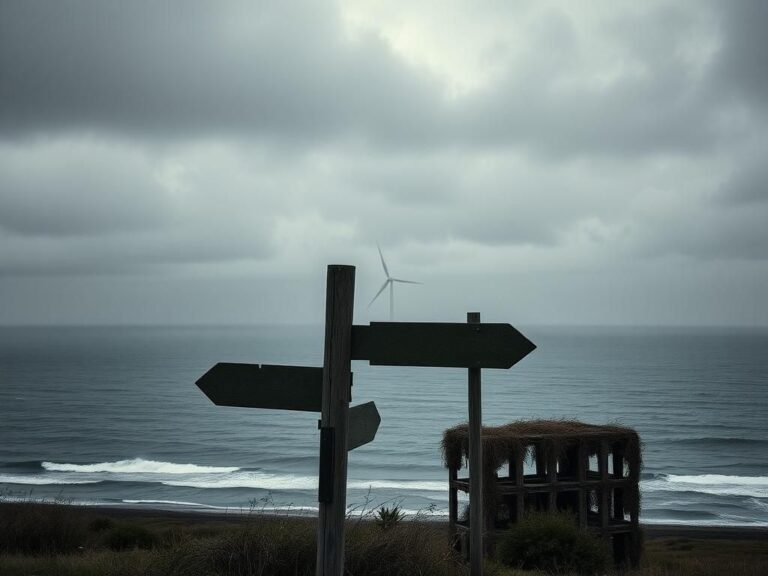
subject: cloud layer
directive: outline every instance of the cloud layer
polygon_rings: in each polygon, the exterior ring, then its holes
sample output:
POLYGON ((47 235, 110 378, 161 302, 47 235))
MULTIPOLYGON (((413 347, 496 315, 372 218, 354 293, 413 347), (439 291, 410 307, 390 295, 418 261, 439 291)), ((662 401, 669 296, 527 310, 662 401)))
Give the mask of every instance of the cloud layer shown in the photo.
POLYGON ((765 168, 768 89, 768 46, 759 26, 768 18, 765 2, 710 3, 690 2, 490 3, 481 10, 469 3, 284 2, 246 3, 61 2, 50 4, 10 1, 0 4, 0 295, 14 304, 0 313, 0 322, 219 321, 317 321, 324 265, 334 260, 357 264, 361 305, 380 285, 376 241, 401 275, 424 280, 430 288, 402 293, 401 313, 414 318, 441 317, 472 307, 534 323, 768 323, 768 173, 765 168), (739 299, 721 307, 730 293, 739 299), (150 302, 166 302, 160 313, 150 302))

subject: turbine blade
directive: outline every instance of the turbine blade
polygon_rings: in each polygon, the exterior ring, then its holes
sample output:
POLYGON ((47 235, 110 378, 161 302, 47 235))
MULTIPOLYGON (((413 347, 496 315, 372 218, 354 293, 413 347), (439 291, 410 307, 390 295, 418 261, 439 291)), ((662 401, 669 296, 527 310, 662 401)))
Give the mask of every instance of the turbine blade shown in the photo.
POLYGON ((368 305, 368 309, 378 297, 385 289, 390 283, 390 279, 387 279, 384 283, 380 289, 373 298, 368 305))
POLYGON ((407 283, 410 284, 423 284, 422 282, 406 280, 402 279, 393 278, 389 279, 393 282, 407 283))
POLYGON ((389 279, 390 277, 387 266, 383 257, 379 244, 377 243, 378 252, 379 252, 382 265, 385 272, 386 277, 389 279))

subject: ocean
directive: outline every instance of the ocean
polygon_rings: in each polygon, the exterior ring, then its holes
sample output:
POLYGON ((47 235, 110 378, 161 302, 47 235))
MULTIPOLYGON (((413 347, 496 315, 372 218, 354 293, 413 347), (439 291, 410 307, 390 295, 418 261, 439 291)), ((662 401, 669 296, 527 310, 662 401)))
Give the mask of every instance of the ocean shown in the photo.
MULTIPOLYGON (((276 511, 311 514, 316 510, 319 434, 316 414, 213 406, 194 384, 217 361, 322 366, 323 327, 250 326, 244 327, 0 327, 0 500, 45 500, 82 504, 195 510, 276 511)), ((574 418, 597 424, 616 422, 636 428, 643 442, 641 522, 698 525, 768 526, 768 329, 706 328, 605 328, 517 326, 539 348, 510 370, 483 370, 483 418, 488 426, 526 418, 574 418)), ((382 505, 397 505, 412 514, 447 516, 447 472, 441 461, 440 442, 443 430, 467 420, 466 369, 380 367, 354 361, 353 405, 374 400, 383 419, 375 440, 349 453, 347 501, 353 513, 365 513, 382 505)))

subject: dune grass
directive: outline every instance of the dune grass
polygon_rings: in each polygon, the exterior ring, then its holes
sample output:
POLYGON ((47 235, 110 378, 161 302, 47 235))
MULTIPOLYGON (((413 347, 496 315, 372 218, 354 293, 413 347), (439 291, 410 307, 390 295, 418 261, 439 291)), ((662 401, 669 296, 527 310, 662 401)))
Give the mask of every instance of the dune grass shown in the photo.
MULTIPOLYGON (((108 513, 68 506, 26 503, 22 504, 0 504, 0 574, 7 576, 221 576, 225 575, 314 576, 316 519, 256 514, 231 519, 172 516, 159 512, 154 516, 108 513)), ((374 521, 349 521, 346 532, 346 567, 348 576, 463 576, 468 572, 449 546, 446 524, 405 519, 384 529, 374 521)), ((631 573, 637 576, 710 576, 726 574, 730 576, 761 576, 768 573, 768 542, 749 540, 745 541, 689 540, 680 538, 647 542, 642 568, 631 573)), ((485 576, 534 576, 544 573, 510 569, 489 561, 485 576)))
MULTIPOLYGON (((228 522, 214 521, 185 523, 183 517, 163 518, 160 511, 157 518, 140 516, 111 518, 81 508, 49 504, 0 504, 0 575, 9 576, 40 574, 68 576, 72 575, 139 576, 185 576, 250 575, 291 576, 314 575, 316 555, 316 518, 254 514, 228 522)), ((410 521, 392 522, 385 528, 372 521, 357 521, 348 522, 346 533, 346 568, 349 575, 383 576, 415 574, 426 576, 449 576, 465 574, 465 568, 449 547, 446 528, 439 524, 410 521)))
POLYGON ((646 542, 644 560, 640 573, 644 576, 670 576, 680 574, 686 576, 761 576, 768 574, 768 541, 762 540, 701 540, 676 538, 646 542))

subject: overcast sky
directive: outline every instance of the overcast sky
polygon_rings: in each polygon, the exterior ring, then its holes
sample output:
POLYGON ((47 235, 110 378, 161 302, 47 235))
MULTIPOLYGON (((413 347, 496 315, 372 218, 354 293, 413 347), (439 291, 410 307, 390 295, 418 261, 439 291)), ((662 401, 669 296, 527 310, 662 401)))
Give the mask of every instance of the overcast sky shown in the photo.
POLYGON ((356 322, 387 319, 386 297, 365 308, 384 280, 375 243, 379 243, 393 275, 425 283, 396 287, 396 319, 463 321, 468 310, 481 311, 484 320, 519 324, 671 324, 768 325, 768 13, 768 1, 531 1, 147 2, 1 0, 0 5, 0 324, 182 323, 320 323, 324 312, 325 267, 332 262, 357 265, 356 322))

